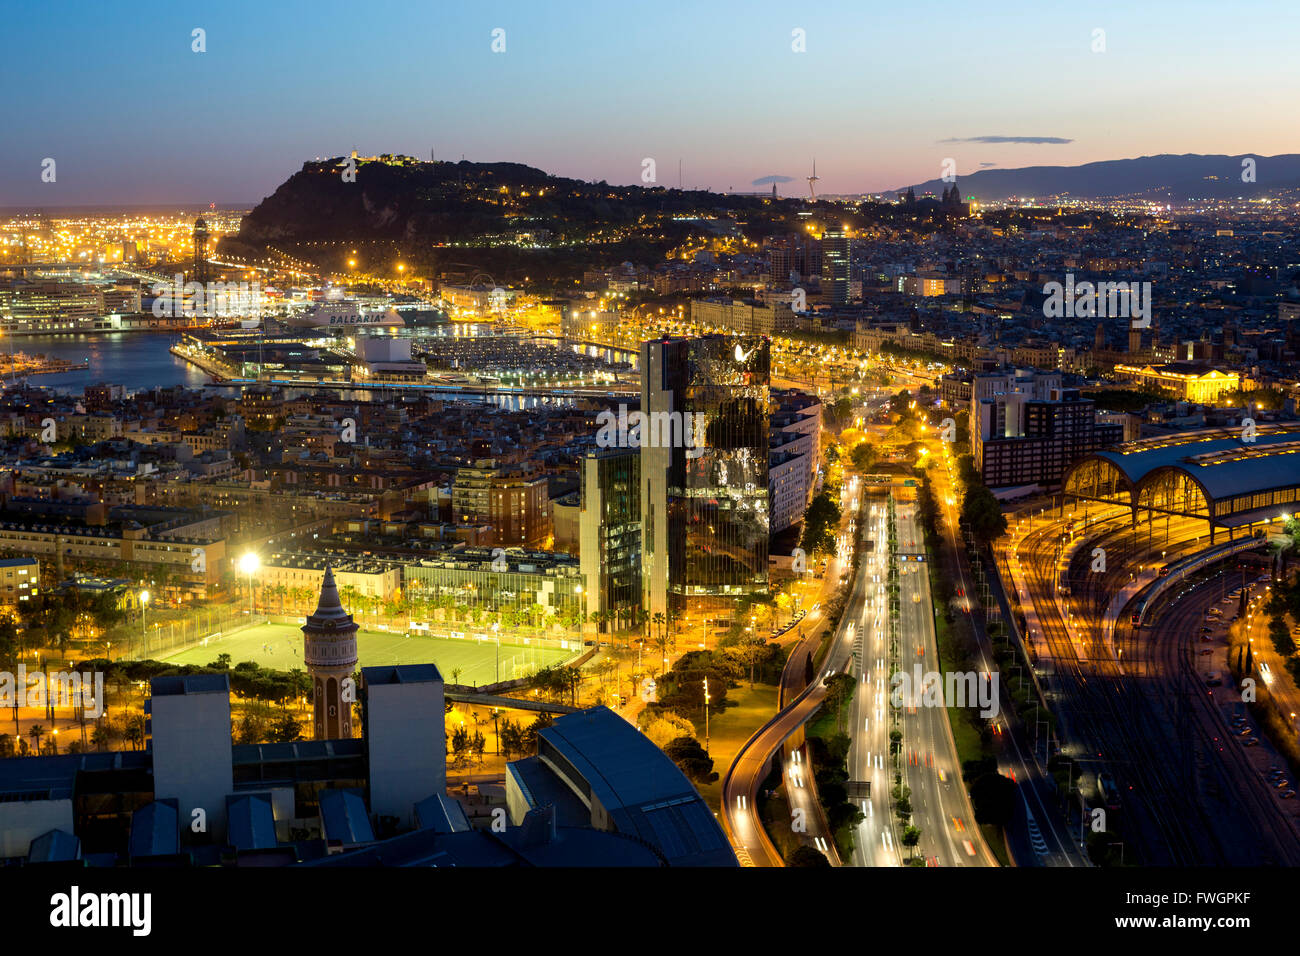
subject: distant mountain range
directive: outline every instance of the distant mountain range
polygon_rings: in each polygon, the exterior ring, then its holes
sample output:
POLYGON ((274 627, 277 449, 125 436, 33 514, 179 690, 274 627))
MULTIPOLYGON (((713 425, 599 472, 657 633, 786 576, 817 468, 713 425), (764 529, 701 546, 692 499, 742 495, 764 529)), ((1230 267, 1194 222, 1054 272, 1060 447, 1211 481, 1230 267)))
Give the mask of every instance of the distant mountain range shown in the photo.
MULTIPOLYGON (((988 169, 957 177, 962 199, 995 200, 1029 197, 1069 196, 1090 199, 1129 197, 1173 201, 1184 201, 1205 198, 1253 197, 1300 188, 1300 154, 1285 154, 1269 157, 1252 154, 1235 155, 1166 154, 1128 159, 1104 161, 1075 166, 1034 166, 1015 169, 988 169), (1243 182, 1243 160, 1254 160, 1253 182, 1243 182)), ((949 185, 939 178, 911 186, 919 199, 927 193, 938 195, 949 185)))

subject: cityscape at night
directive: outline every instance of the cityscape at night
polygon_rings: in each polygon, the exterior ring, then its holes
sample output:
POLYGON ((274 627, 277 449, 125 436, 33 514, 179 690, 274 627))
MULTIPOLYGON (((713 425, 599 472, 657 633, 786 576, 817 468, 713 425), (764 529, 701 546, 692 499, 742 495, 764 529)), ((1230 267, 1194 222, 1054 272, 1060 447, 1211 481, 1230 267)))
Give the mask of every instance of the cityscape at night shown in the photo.
POLYGON ((1295 59, 1295 9, 1285 2, 1041 5, 1029 3, 605 4, 278 4, 67 1, 5 9, 0 157, 0 869, 10 927, 179 939, 207 919, 344 942, 345 918, 436 919, 438 941, 496 941, 526 930, 481 919, 486 905, 602 939, 648 909, 661 940, 686 904, 708 922, 812 930, 863 895, 895 919, 924 920, 939 900, 980 907, 990 930, 1109 939, 1152 928, 1232 937, 1282 921, 1286 874, 1300 865, 1300 170, 1285 64, 1295 59), (765 921, 732 909, 756 890, 784 904, 765 921), (339 915, 303 929, 299 914, 333 894, 339 915))

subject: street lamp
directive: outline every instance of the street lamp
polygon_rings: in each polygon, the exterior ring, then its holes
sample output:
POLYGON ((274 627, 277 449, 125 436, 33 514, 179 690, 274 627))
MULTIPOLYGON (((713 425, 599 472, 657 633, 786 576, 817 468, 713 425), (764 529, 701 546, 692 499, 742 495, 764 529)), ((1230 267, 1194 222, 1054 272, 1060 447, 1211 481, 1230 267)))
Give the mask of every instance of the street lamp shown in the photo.
POLYGON ((249 594, 248 601, 250 617, 253 611, 253 597, 252 593, 253 585, 253 575, 261 566, 260 557, 254 552, 246 552, 239 560, 239 570, 248 576, 248 588, 249 594))
POLYGON ((707 754, 709 750, 709 710, 710 696, 708 686, 708 678, 705 677, 703 683, 704 700, 706 723, 706 732, 705 749, 707 754))
POLYGON ((145 634, 145 621, 147 606, 150 599, 150 594, 148 590, 141 590, 139 598, 141 609, 142 635, 145 634))

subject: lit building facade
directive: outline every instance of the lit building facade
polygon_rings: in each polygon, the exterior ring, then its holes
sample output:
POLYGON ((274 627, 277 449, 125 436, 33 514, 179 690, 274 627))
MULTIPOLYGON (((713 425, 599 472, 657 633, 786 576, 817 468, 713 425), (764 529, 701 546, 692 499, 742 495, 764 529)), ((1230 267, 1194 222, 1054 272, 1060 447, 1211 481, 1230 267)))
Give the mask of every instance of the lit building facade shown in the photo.
POLYGON ((595 612, 611 617, 601 629, 633 623, 642 601, 641 562, 640 452, 636 449, 609 449, 586 457, 581 462, 581 501, 579 517, 579 549, 587 619, 595 612))
POLYGON ((766 338, 717 335, 691 339, 666 339, 642 344, 642 411, 648 414, 691 415, 691 449, 668 442, 641 442, 641 504, 643 607, 650 616, 662 612, 678 615, 733 609, 737 599, 766 592, 769 525, 768 474, 770 376, 769 342, 766 338))
POLYGON ((821 241, 822 255, 822 291, 831 305, 845 305, 849 300, 850 268, 850 240, 840 228, 832 228, 826 232, 821 241))
POLYGON ((1117 377, 1148 387, 1168 389, 1179 399, 1199 403, 1213 403, 1224 393, 1241 388, 1239 373, 1227 372, 1194 363, 1174 363, 1157 366, 1116 365, 1114 370, 1117 377))

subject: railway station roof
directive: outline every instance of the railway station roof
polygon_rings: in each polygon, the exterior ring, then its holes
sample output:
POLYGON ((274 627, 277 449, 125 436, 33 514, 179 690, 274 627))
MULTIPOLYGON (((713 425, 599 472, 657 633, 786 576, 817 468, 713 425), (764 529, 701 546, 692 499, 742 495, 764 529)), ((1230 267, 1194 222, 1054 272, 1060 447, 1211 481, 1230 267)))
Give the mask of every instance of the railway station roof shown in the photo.
POLYGON ((1253 442, 1243 441, 1241 428, 1203 430, 1126 443, 1114 449, 1092 453, 1077 461, 1065 476, 1066 493, 1082 493, 1071 489, 1070 477, 1080 473, 1087 463, 1104 462, 1114 469, 1133 494, 1135 504, 1142 488, 1157 481, 1161 473, 1176 472, 1186 476, 1202 490, 1219 524, 1234 525, 1272 518, 1275 512, 1293 512, 1300 508, 1300 494, 1283 493, 1300 487, 1300 424, 1260 426, 1253 442), (1264 501, 1225 507, 1231 499, 1265 494, 1264 501))
POLYGON ((1255 443, 1243 443, 1240 429, 1213 429, 1128 442, 1111 451, 1099 451, 1088 457, 1103 459, 1111 463, 1135 486, 1157 469, 1163 467, 1194 467, 1199 478, 1215 496, 1254 490, 1244 485, 1256 482, 1246 475, 1265 464, 1265 471, 1276 476, 1284 483, 1300 482, 1300 460, 1276 452, 1295 452, 1297 448, 1275 449, 1277 445, 1300 445, 1300 426, 1266 428, 1257 431, 1255 443), (1214 488, 1204 481, 1210 476, 1214 488))

